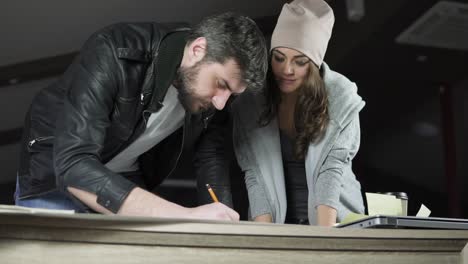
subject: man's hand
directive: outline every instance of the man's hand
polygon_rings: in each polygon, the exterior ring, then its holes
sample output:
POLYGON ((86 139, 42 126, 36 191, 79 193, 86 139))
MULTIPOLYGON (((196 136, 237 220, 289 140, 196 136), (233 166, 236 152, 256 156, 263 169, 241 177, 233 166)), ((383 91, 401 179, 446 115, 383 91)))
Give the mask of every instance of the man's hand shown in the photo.
MULTIPOLYGON (((239 221, 239 214, 227 206, 221 203, 214 203, 192 208, 187 208, 165 200, 149 192, 137 187, 132 190, 122 205, 118 213, 121 215, 142 216, 163 217, 175 218, 198 219, 224 220, 231 221, 239 221)), ((68 191, 95 211, 105 214, 113 214, 111 212, 96 202, 97 198, 95 194, 72 187, 68 187, 68 191)))
POLYGON ((190 213, 185 217, 189 218, 200 219, 221 220, 234 221, 239 221, 239 214, 235 211, 227 206, 218 202, 208 204, 196 207, 190 209, 190 213))

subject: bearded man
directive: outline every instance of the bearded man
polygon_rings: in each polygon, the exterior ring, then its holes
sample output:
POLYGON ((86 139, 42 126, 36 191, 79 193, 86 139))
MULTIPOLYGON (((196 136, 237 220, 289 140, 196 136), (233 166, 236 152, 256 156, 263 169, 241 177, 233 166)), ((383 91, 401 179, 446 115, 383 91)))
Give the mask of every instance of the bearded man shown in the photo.
POLYGON ((136 23, 123 23, 110 26, 94 33, 85 44, 80 53, 63 76, 40 92, 33 101, 26 117, 15 197, 16 204, 22 206, 55 209, 71 209, 80 212, 182 218, 238 220, 240 215, 220 202, 189 208, 167 201, 150 191, 172 173, 181 157, 192 148, 216 111, 224 108, 230 96, 249 90, 258 90, 263 87, 267 66, 267 52, 264 38, 257 26, 250 18, 232 13, 225 13, 204 19, 192 29, 182 24, 136 23))

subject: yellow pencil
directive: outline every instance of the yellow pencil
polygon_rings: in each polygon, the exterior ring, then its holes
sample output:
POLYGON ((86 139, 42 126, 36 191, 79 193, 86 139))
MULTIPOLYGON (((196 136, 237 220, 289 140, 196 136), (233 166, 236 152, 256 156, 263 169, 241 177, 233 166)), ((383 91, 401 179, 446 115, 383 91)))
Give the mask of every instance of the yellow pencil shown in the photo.
POLYGON ((214 202, 219 202, 218 198, 217 197, 212 189, 209 184, 206 184, 206 186, 211 197, 214 202))

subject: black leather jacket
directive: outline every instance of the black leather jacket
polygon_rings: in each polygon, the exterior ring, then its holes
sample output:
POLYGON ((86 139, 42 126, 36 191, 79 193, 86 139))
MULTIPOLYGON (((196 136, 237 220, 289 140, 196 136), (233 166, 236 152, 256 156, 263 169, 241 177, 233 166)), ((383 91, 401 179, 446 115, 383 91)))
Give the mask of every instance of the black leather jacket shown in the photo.
MULTIPOLYGON (((124 149, 143 132, 150 114, 158 111, 162 106, 162 102, 182 59, 188 28, 180 24, 165 25, 154 23, 114 24, 94 34, 85 44, 81 52, 61 79, 43 90, 35 97, 26 120, 22 146, 20 166, 18 173, 21 193, 20 198, 33 197, 59 188, 66 193, 66 187, 71 186, 96 194, 98 203, 113 212, 117 212, 128 194, 136 185, 120 175, 108 169, 103 165, 124 149)), ((151 190, 173 171, 179 159, 186 153, 190 153, 192 145, 206 126, 212 113, 193 115, 186 113, 184 126, 139 158, 141 168, 144 174, 145 185, 151 190)))

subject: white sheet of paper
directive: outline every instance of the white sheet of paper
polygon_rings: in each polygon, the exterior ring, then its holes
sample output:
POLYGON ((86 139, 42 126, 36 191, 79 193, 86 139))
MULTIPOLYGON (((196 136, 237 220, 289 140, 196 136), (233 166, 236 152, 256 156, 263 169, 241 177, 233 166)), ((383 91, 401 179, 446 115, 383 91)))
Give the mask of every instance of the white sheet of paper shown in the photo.
POLYGON ((428 217, 430 215, 431 211, 432 210, 430 210, 423 204, 421 204, 421 206, 417 214, 415 215, 418 217, 428 217))
POLYGON ((73 214, 76 212, 73 210, 56 210, 52 209, 32 208, 19 206, 11 205, 0 205, 0 212, 15 213, 26 213, 37 214, 35 213, 44 214, 73 214))

